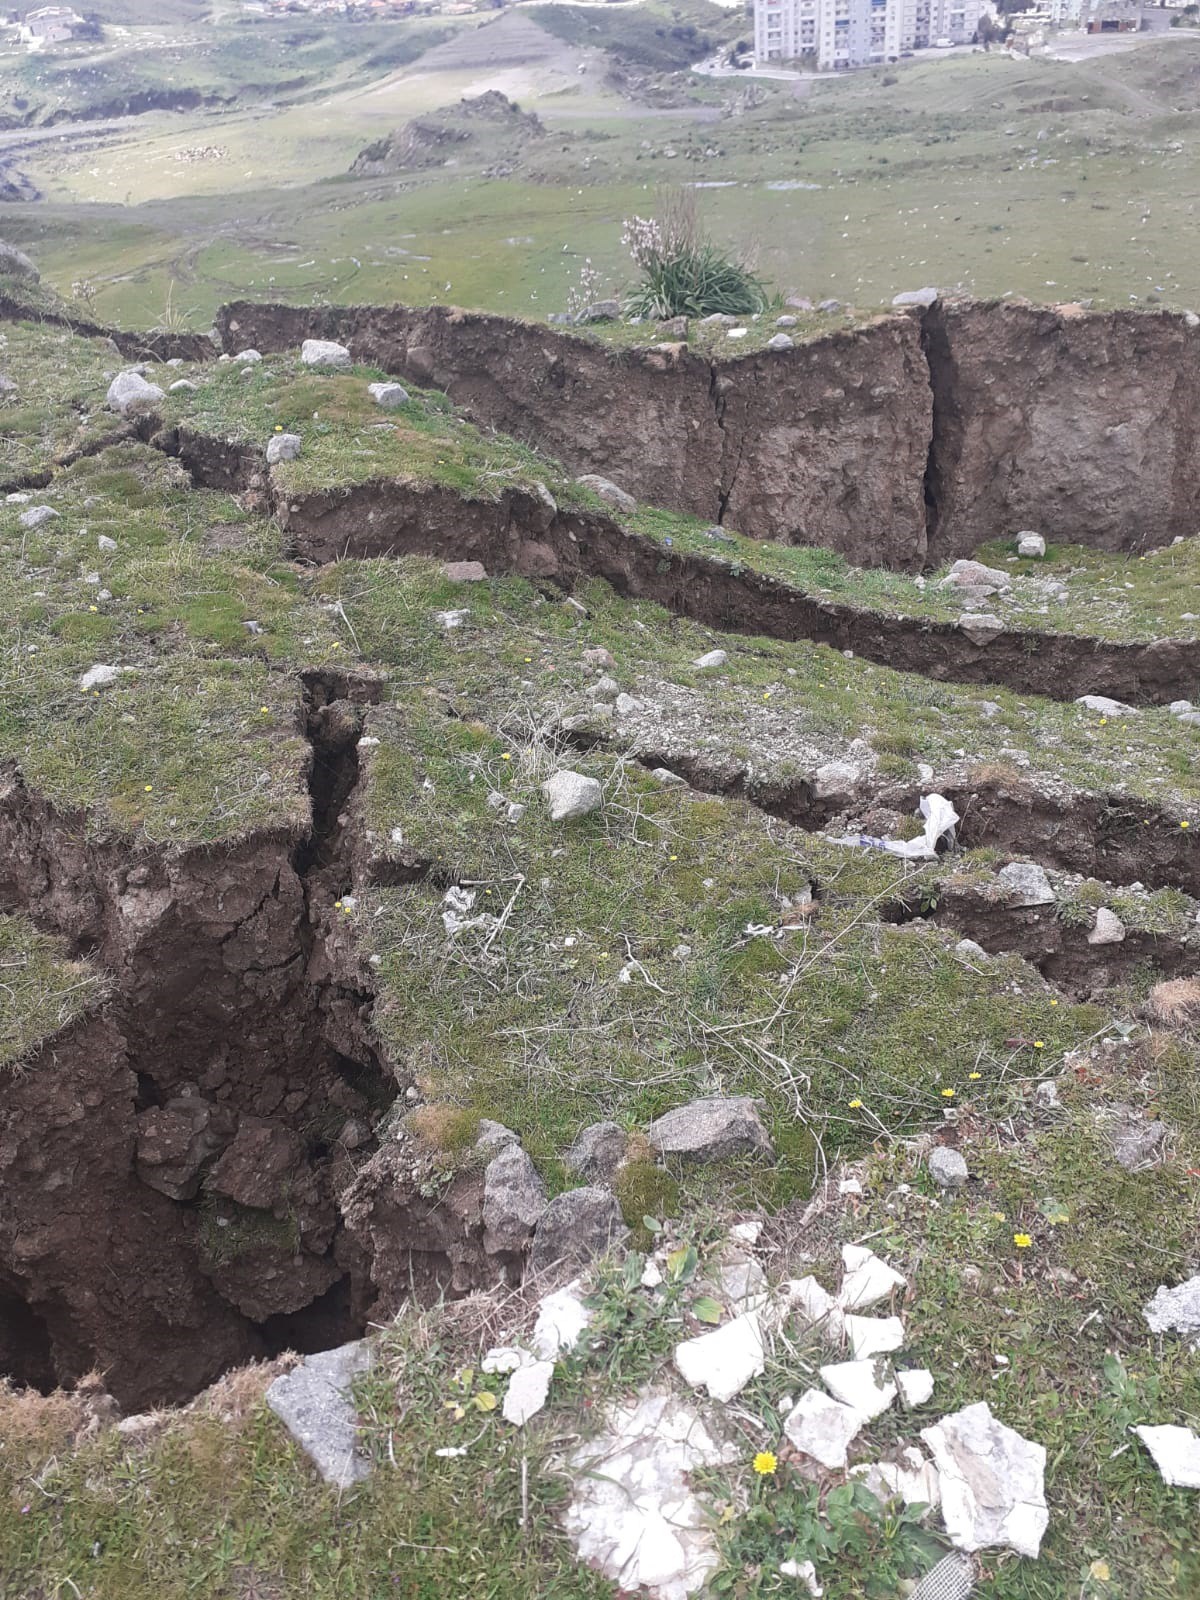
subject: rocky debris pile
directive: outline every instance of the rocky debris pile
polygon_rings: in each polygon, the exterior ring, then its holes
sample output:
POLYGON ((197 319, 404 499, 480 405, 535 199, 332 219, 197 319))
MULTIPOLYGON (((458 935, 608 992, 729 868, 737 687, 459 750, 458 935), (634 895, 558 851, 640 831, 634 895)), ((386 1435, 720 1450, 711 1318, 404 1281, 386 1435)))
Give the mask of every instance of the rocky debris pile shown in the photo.
POLYGON ((417 117, 361 150, 350 168, 351 175, 373 177, 445 165, 448 160, 459 158, 465 149, 485 148, 489 159, 498 157, 512 161, 529 142, 542 139, 546 130, 538 115, 523 110, 499 90, 489 90, 478 96, 464 98, 455 106, 445 107, 417 117))

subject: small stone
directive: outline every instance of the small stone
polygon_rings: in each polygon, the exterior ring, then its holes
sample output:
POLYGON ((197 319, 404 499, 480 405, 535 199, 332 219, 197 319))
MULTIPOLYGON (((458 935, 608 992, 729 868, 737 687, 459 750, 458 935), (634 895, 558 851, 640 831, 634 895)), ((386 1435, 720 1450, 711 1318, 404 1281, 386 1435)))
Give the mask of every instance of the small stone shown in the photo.
MULTIPOLYGON (((851 1476, 861 1480, 870 1491, 883 1502, 898 1498, 907 1505, 921 1504, 935 1510, 941 1500, 937 1470, 916 1448, 910 1447, 902 1451, 900 1462, 879 1462, 860 1465, 851 1469, 851 1476)), ((948 1593, 945 1600, 954 1600, 953 1593, 948 1593)))
POLYGON ((597 1186, 587 1186, 563 1192, 552 1201, 543 1214, 536 1230, 530 1260, 530 1269, 535 1275, 565 1261, 583 1264, 622 1245, 628 1235, 618 1202, 607 1189, 597 1186))
POLYGON ((765 1357, 761 1327, 757 1314, 751 1313, 733 1319, 722 1327, 681 1343, 675 1347, 674 1360, 676 1367, 687 1383, 694 1388, 705 1387, 712 1400, 728 1403, 753 1379, 765 1371, 765 1357))
POLYGON ((370 1367, 370 1352, 364 1339, 309 1356, 296 1368, 274 1380, 265 1393, 266 1402, 311 1459, 324 1480, 342 1490, 370 1476, 370 1460, 358 1449, 357 1418, 350 1392, 353 1379, 370 1367))
POLYGON ((597 779, 566 769, 556 773, 540 787, 547 802, 551 821, 557 823, 581 818, 600 808, 603 801, 602 786, 597 779))
POLYGON ((892 305, 899 308, 908 307, 919 307, 926 308, 933 305, 939 297, 939 293, 936 287, 928 286, 917 290, 900 292, 893 297, 892 305))
POLYGON ((839 1300, 846 1310, 866 1309, 890 1296, 893 1291, 907 1286, 903 1276, 865 1247, 853 1245, 844 1245, 842 1251, 845 1273, 839 1300))
POLYGON ((787 1416, 783 1425, 786 1436, 796 1449, 830 1470, 843 1470, 846 1465, 848 1446, 867 1423, 868 1418, 851 1407, 836 1401, 815 1388, 807 1391, 787 1416))
POLYGON ((550 1383, 554 1372, 554 1361, 542 1360, 520 1367, 511 1375, 502 1404, 502 1415, 509 1422, 519 1427, 543 1409, 547 1401, 550 1383))
POLYGON ((442 564, 442 573, 445 578, 454 582, 484 582, 488 576, 485 566, 477 561, 455 561, 442 564))
POLYGON ((373 382, 368 387, 368 392, 377 405, 384 409, 396 409, 408 403, 410 398, 408 390, 398 383, 392 382, 373 382))
POLYGON ((610 480, 598 474, 587 474, 575 479, 579 485, 589 490, 611 507, 629 515, 637 510, 637 503, 635 499, 610 480))
POLYGON ((1056 896, 1043 868, 1035 863, 1018 861, 1007 864, 997 873, 997 882, 1004 887, 1006 903, 1013 908, 1034 907, 1040 905, 1054 903, 1056 896))
POLYGON ((1076 698, 1075 703, 1089 710, 1105 716, 1138 715, 1138 708, 1103 695, 1087 694, 1076 698))
POLYGON ((540 1304, 531 1339, 533 1350, 538 1359, 553 1361, 561 1354, 573 1350, 592 1320, 592 1313, 580 1296, 581 1282, 577 1279, 570 1284, 546 1296, 540 1304))
POLYGON ((578 312, 574 319, 577 324, 588 324, 619 320, 621 313, 620 302, 614 297, 593 302, 578 312))
POLYGON ((100 550, 108 552, 115 551, 118 547, 116 541, 108 536, 102 534, 98 536, 97 545, 100 550))
POLYGON ((687 787, 687 780, 681 776, 664 767, 658 767, 651 770, 651 775, 657 782, 665 787, 687 787))
POLYGON ((582 653, 581 659, 584 665, 604 670, 616 668, 616 660, 605 647, 594 646, 585 649, 582 653))
POLYGON ((646 1131, 651 1145, 658 1154, 704 1163, 720 1161, 741 1155, 774 1156, 773 1147, 753 1099, 746 1097, 710 1097, 696 1100, 666 1113, 651 1123, 646 1131))
POLYGON ((116 375, 108 389, 106 399, 109 408, 123 415, 127 415, 132 411, 142 409, 164 398, 164 391, 156 385, 148 382, 138 372, 127 370, 116 375))
POLYGON ((30 530, 35 529, 53 520, 59 520, 60 513, 50 506, 40 505, 31 507, 27 510, 21 513, 18 520, 21 527, 30 530))
POLYGON ((726 332, 726 337, 731 340, 740 340, 747 337, 749 330, 744 327, 728 328, 726 332))
POLYGON ((1139 1424, 1134 1430, 1150 1452, 1164 1482, 1170 1486, 1200 1490, 1200 1437, 1190 1428, 1171 1425, 1152 1426, 1139 1424))
POLYGON ((1023 558, 1043 558, 1046 553, 1046 543, 1044 537, 1033 531, 1025 531, 1017 533, 1017 554, 1023 558))
POLYGON ((1170 714, 1174 717, 1182 717, 1190 713, 1195 709, 1192 702, 1186 699, 1182 699, 1170 703, 1168 709, 1170 714))
POLYGON ((301 363, 308 367, 344 370, 349 368, 354 364, 350 350, 343 345, 334 341, 308 339, 303 342, 301 352, 301 363))
POLYGON ((621 692, 619 683, 606 674, 587 688, 586 693, 592 700, 609 702, 614 701, 621 692))
POLYGON ((564 1155, 564 1164, 569 1171, 587 1179, 611 1180, 625 1157, 628 1141, 628 1133, 618 1124, 611 1121, 603 1121, 584 1128, 564 1155))
POLYGON ((1144 1317, 1151 1331, 1158 1334, 1176 1333, 1188 1339, 1193 1349, 1200 1349, 1200 1273, 1173 1287, 1160 1286, 1144 1309, 1144 1317))
POLYGON ((168 386, 169 392, 173 393, 188 392, 195 392, 198 386, 190 380, 186 379, 179 379, 168 386))
POLYGON ((987 960, 987 953, 976 941, 964 938, 955 944, 955 953, 961 958, 971 960, 987 960))
POLYGON ((1046 1450, 995 1419, 985 1401, 948 1416, 920 1433, 935 1458, 939 1476, 943 1522, 954 1546, 968 1552, 1004 1545, 1027 1557, 1037 1558, 1049 1518, 1044 1485, 1046 1450))
POLYGON ((266 450, 266 460, 268 465, 274 465, 298 459, 303 446, 301 436, 285 432, 273 435, 268 442, 266 450))
POLYGON ((944 1189, 961 1187, 967 1183, 969 1174, 967 1164, 958 1150, 946 1145, 938 1145, 930 1153, 927 1164, 930 1175, 938 1186, 944 1189))
POLYGON ((469 608, 459 608, 435 612, 435 620, 445 631, 451 631, 462 627, 470 614, 469 608))
POLYGON ((485 1250, 492 1254, 522 1251, 548 1207, 545 1186, 530 1157, 518 1144, 506 1144, 489 1162, 485 1170, 482 1208, 485 1250))
POLYGON ((256 350, 251 348, 240 352, 233 356, 233 362, 245 365, 255 365, 262 362, 262 355, 256 350))
POLYGON ((626 693, 619 693, 614 702, 614 711, 618 716, 627 717, 635 714, 642 709, 642 702, 626 693))
POLYGON ((1087 937, 1088 944, 1095 946, 1122 943, 1126 936, 1126 930, 1122 922, 1110 908, 1102 907, 1097 910, 1093 927, 1087 937))
POLYGON ((766 341, 766 348, 777 351, 789 350, 795 347, 794 341, 788 334, 780 332, 766 341))
POLYGON ((981 647, 989 643, 1004 632, 1004 623, 993 614, 983 613, 964 613, 959 620, 959 628, 972 643, 981 647))
POLYGON ((888 1409, 897 1396, 898 1390, 894 1381, 886 1380, 881 1383, 877 1379, 875 1362, 871 1360, 855 1360, 822 1366, 819 1371, 822 1380, 833 1397, 867 1419, 873 1418, 888 1409))
POLYGON ((1053 1080, 1044 1080, 1037 1085, 1034 1092, 1034 1100, 1039 1109, 1047 1110, 1056 1109, 1059 1105, 1059 1093, 1057 1083, 1053 1080))
POLYGON ((794 327, 798 325, 798 318, 790 314, 779 315, 775 320, 775 327, 785 329, 794 327))
POLYGON ((868 1361, 877 1355, 890 1353, 901 1348, 905 1340, 904 1325, 899 1317, 873 1318, 850 1314, 844 1317, 844 1331, 849 1343, 853 1362, 868 1361))
POLYGON ((77 679, 79 689, 85 693, 110 685, 117 680, 125 669, 110 664, 95 664, 77 679))
POLYGON ((692 662, 693 666, 702 670, 712 670, 722 667, 727 663, 728 657, 727 652, 721 649, 715 649, 704 654, 692 662))
POLYGON ((934 1392, 934 1381, 932 1373, 927 1369, 907 1369, 894 1372, 902 1404, 908 1409, 914 1409, 928 1402, 934 1392))

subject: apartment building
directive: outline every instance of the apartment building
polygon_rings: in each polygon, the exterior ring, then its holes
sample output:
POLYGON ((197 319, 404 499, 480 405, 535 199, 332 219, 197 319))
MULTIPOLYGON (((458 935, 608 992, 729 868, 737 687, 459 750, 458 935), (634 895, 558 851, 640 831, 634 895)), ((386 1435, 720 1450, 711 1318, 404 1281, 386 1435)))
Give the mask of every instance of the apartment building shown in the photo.
POLYGON ((897 59, 903 51, 923 48, 945 40, 957 44, 973 40, 982 10, 982 0, 755 0, 755 56, 760 60, 804 61, 823 71, 840 70, 897 59))

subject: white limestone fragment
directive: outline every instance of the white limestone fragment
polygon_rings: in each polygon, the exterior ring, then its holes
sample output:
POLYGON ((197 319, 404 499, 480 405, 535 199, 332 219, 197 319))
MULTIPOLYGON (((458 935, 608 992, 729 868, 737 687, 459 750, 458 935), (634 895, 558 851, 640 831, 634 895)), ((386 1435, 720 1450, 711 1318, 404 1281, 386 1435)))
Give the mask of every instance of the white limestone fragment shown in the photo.
POLYGON ((871 1360, 859 1360, 826 1365, 819 1369, 820 1377, 833 1397, 854 1410, 869 1420, 887 1410, 895 1400, 898 1392, 896 1383, 889 1378, 880 1381, 875 1362, 871 1360))
POLYGON ((1046 1450, 998 1421, 983 1401, 947 1416, 921 1433, 938 1467, 943 1520, 953 1545, 965 1551, 1004 1546, 1036 1559, 1049 1519, 1044 1486, 1046 1450))
POLYGON ((807 1391, 784 1420, 784 1432, 795 1448, 831 1470, 845 1469, 848 1446, 869 1420, 864 1414, 830 1397, 815 1388, 807 1391))
POLYGON ((1195 1489, 1200 1489, 1200 1437, 1190 1428, 1171 1425, 1154 1426, 1142 1425, 1134 1430, 1150 1452, 1164 1482, 1170 1486, 1195 1489))
POLYGON ((900 1349, 904 1343, 904 1327, 900 1317, 870 1318, 850 1314, 844 1318, 844 1328, 854 1362, 867 1360, 879 1354, 886 1354, 900 1349))
POLYGON ((727 1403, 766 1368, 762 1331, 757 1313, 737 1317, 714 1331, 683 1342, 676 1346, 673 1362, 687 1383, 694 1388, 704 1387, 713 1399, 727 1403))

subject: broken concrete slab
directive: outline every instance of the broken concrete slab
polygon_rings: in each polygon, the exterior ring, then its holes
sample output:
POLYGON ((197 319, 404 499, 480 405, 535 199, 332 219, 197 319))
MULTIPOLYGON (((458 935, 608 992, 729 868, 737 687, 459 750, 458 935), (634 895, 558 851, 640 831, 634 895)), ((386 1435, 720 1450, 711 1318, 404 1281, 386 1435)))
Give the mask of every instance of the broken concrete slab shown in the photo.
POLYGON ((366 1340, 359 1340, 306 1357, 299 1366, 275 1379, 266 1392, 266 1403, 313 1462, 324 1481, 344 1490, 369 1476, 372 1464, 359 1447, 357 1418, 350 1392, 353 1379, 370 1368, 371 1356, 366 1340))
POLYGON ((897 1384, 902 1405, 907 1409, 914 1409, 928 1402, 934 1392, 934 1381, 932 1373, 927 1369, 894 1370, 894 1376, 897 1384))
POLYGON ((765 1355, 762 1330, 757 1314, 749 1313, 735 1318, 718 1329, 683 1342, 676 1346, 674 1353, 675 1367, 692 1388, 704 1387, 712 1399, 728 1402, 765 1369, 765 1355))
POLYGON ((580 1561, 598 1570, 623 1592, 645 1591, 656 1600, 683 1600, 700 1589, 719 1563, 712 1510, 695 1495, 690 1475, 701 1468, 723 1465, 739 1458, 738 1446, 718 1439, 690 1404, 671 1393, 655 1392, 608 1408, 600 1435, 580 1445, 567 1460, 575 1483, 563 1522, 580 1561))
POLYGON ((944 1418, 921 1433, 937 1464, 944 1522, 952 1544, 968 1552, 986 1548, 1007 1547, 1035 1559, 1049 1521, 1044 1484, 1046 1450, 995 1419, 987 1402, 978 1402, 944 1418))
POLYGON ((1200 1489, 1200 1437, 1190 1428, 1172 1425, 1149 1426, 1141 1425, 1133 1429, 1150 1452, 1164 1482, 1170 1486, 1195 1489, 1200 1489))
POLYGON ((807 1391, 784 1420, 784 1432, 795 1448, 831 1470, 845 1469, 848 1446, 869 1420, 865 1415, 814 1388, 807 1391))

